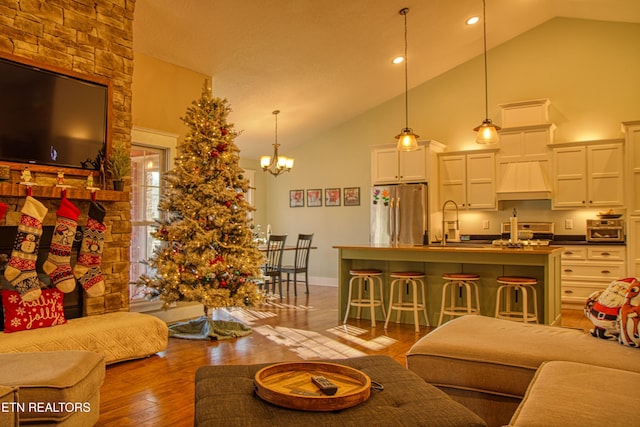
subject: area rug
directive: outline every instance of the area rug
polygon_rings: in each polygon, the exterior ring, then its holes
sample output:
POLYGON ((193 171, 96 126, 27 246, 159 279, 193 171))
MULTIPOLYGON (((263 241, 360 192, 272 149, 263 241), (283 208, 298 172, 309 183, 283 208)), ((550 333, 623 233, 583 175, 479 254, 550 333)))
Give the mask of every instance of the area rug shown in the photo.
POLYGON ((198 318, 169 325, 169 337, 196 340, 222 340, 246 336, 252 332, 251 328, 239 322, 230 321, 214 320, 206 316, 202 316, 198 318))

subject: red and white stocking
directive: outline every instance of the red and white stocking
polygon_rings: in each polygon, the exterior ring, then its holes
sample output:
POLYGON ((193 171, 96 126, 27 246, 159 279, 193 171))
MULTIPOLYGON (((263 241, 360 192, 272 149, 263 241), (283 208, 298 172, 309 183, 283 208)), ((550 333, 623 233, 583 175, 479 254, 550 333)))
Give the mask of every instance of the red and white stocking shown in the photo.
POLYGON ((42 222, 48 210, 42 203, 27 195, 25 203, 21 211, 22 213, 14 245, 9 262, 4 273, 5 277, 16 289, 20 295, 22 300, 26 302, 32 301, 38 298, 41 294, 41 290, 36 270, 36 265, 38 249, 42 232, 42 222))
POLYGON ((43 269, 50 278, 52 282, 61 292, 66 293, 72 292, 75 289, 76 283, 73 271, 70 265, 70 259, 71 251, 77 227, 77 220, 80 212, 78 208, 65 197, 63 197, 57 212, 57 217, 50 248, 47 260, 43 263, 43 269))
POLYGON ((92 202, 88 215, 87 225, 83 233, 83 238, 77 262, 73 270, 74 274, 89 297, 98 297, 104 295, 105 287, 100 265, 102 257, 105 236, 106 226, 103 222, 106 212, 103 206, 95 202, 92 202))

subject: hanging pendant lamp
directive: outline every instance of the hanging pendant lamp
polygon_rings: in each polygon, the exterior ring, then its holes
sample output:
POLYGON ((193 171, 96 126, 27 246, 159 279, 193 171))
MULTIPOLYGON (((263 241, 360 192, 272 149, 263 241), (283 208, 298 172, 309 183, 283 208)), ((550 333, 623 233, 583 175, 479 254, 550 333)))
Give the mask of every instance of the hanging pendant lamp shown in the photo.
POLYGON ((268 172, 276 177, 282 173, 290 171, 293 167, 294 159, 283 156, 279 156, 278 151, 279 145, 277 139, 277 116, 280 112, 279 110, 275 110, 271 113, 275 116, 275 135, 274 152, 273 156, 261 156, 260 163, 263 171, 268 172))
POLYGON ((412 129, 408 125, 408 70, 407 47, 407 13, 409 12, 409 8, 404 8, 399 11, 399 14, 404 16, 404 57, 405 79, 405 126, 395 138, 398 139, 397 148, 400 151, 413 151, 417 150, 417 139, 419 135, 414 134, 412 129))
POLYGON ((494 144, 499 142, 499 137, 498 132, 501 128, 493 123, 488 116, 488 80, 487 53, 486 30, 486 0, 483 0, 483 32, 484 54, 484 66, 485 88, 485 118, 482 123, 482 124, 472 130, 477 132, 476 142, 479 144, 494 144))

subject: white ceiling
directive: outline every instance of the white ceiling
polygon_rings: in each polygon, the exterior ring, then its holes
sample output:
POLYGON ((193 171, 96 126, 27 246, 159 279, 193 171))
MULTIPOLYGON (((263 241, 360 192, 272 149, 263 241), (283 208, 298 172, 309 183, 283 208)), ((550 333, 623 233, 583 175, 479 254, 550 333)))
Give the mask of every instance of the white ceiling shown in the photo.
MULTIPOLYGON (((254 157, 271 153, 274 136, 273 109, 281 110, 278 120, 278 139, 282 146, 282 153, 318 133, 331 128, 360 114, 375 106, 404 93, 404 67, 392 64, 390 59, 404 52, 404 19, 398 10, 408 6, 408 64, 409 88, 414 87, 482 53, 482 24, 471 26, 464 24, 468 17, 482 14, 482 0, 137 0, 134 24, 134 50, 183 67, 212 76, 214 95, 228 99, 233 111, 230 120, 242 134, 236 140, 243 156, 254 157)), ((490 49, 554 17, 567 17, 640 23, 640 0, 487 0, 487 42, 490 49)), ((398 131, 405 125, 399 122, 398 131)))

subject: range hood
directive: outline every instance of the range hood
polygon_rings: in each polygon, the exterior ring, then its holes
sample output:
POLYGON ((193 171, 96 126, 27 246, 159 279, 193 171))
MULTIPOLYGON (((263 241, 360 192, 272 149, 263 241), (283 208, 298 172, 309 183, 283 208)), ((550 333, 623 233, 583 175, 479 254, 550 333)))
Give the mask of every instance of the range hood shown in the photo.
POLYGON ((551 199, 551 191, 540 161, 527 161, 525 162, 512 162, 505 165, 500 187, 497 192, 497 196, 498 200, 530 200, 551 199))

